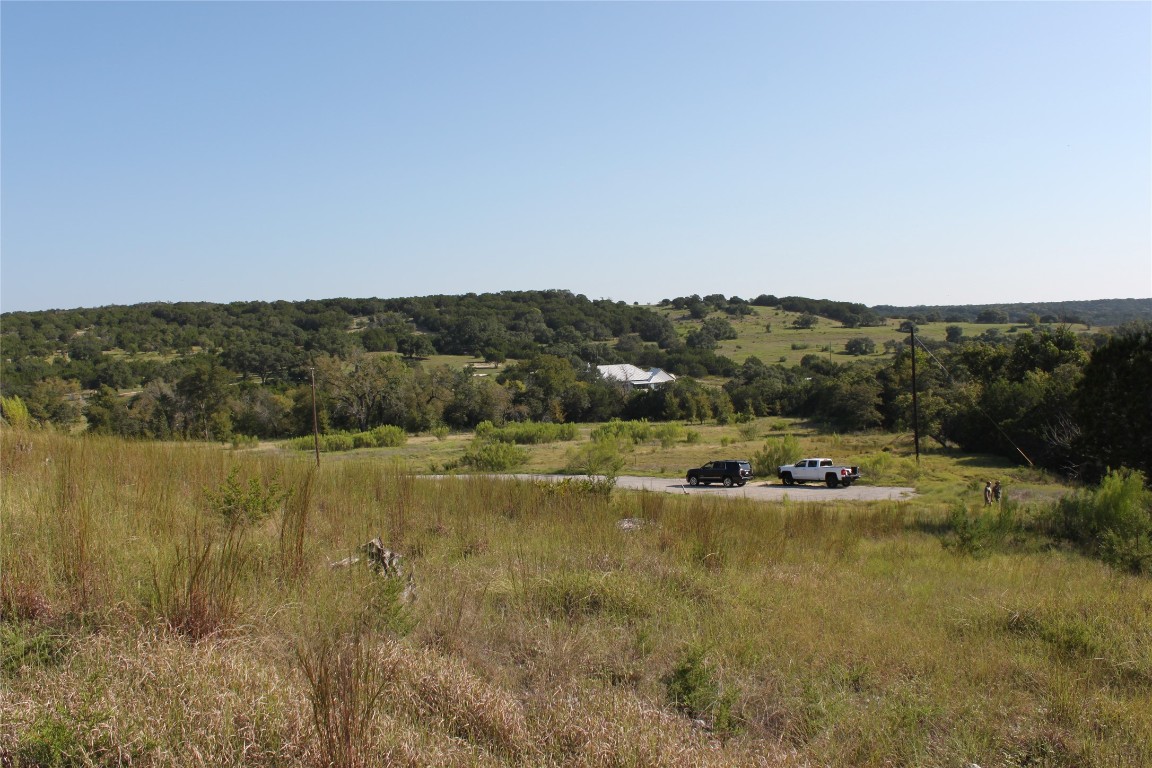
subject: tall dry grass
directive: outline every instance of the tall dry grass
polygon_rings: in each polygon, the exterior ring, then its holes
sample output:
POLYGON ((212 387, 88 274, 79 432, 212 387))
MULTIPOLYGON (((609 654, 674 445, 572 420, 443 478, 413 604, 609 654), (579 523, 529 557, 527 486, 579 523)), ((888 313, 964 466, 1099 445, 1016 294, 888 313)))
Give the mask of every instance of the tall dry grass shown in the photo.
POLYGON ((4 430, 0 435, 2 477, 0 745, 25 764, 542 766, 963 765, 1138 766, 1152 764, 1152 592, 1149 583, 1061 549, 1023 548, 975 556, 943 545, 926 520, 938 513, 899 503, 839 505, 763 504, 482 478, 422 479, 398 465, 348 459, 315 468, 306 460, 239 454, 198 446, 141 444, 4 430), (418 598, 406 601, 403 583, 382 580, 365 569, 328 567, 376 535, 401 554, 418 598), (232 473, 240 487, 291 491, 270 514, 234 528, 218 508, 232 473), (627 531, 616 525, 624 517, 648 521, 627 531))

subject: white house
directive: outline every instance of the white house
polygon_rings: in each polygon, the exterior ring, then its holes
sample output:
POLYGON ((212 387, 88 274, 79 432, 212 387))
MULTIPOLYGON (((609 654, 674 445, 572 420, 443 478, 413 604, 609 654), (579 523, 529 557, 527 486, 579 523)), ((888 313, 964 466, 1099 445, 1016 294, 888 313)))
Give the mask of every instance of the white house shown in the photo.
POLYGON ((674 375, 657 368, 643 369, 630 364, 614 364, 612 365, 597 365, 598 371, 603 378, 623 382, 626 388, 653 389, 657 388, 676 379, 674 375))

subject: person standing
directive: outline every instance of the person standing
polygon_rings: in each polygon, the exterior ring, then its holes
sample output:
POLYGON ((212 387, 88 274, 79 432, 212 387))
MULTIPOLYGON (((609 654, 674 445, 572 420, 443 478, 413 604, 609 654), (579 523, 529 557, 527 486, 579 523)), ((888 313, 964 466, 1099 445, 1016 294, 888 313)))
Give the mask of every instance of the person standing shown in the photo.
POLYGON ((992 504, 993 494, 993 490, 991 481, 987 481, 984 490, 984 500, 985 506, 989 506, 992 504))
POLYGON ((992 487, 992 498, 996 503, 1000 503, 1002 495, 1002 488, 1001 484, 999 480, 997 480, 992 487))

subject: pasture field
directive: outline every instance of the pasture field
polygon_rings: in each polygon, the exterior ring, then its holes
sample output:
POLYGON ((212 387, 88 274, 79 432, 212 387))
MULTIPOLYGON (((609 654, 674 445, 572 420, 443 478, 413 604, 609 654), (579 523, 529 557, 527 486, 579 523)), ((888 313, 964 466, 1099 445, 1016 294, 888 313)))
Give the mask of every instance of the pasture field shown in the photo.
MULTIPOLYGON (((899 331, 901 320, 891 319, 883 326, 844 329, 839 321, 820 316, 815 327, 808 329, 795 329, 792 324, 801 314, 776 308, 755 306, 751 315, 733 317, 714 312, 708 317, 722 317, 732 324, 738 335, 737 339, 721 341, 716 352, 741 364, 748 356, 755 356, 767 364, 797 365, 806 354, 828 354, 831 344, 831 359, 838 363, 892 357, 884 349, 885 340, 907 341, 908 335, 899 331), (845 344, 853 338, 870 338, 876 343, 876 352, 871 355, 854 356, 845 351, 845 344)), ((966 338, 973 338, 993 329, 1011 338, 1022 326, 1010 324, 949 323, 941 321, 920 326, 917 333, 927 339, 945 341, 947 326, 958 325, 966 338)), ((650 307, 673 321, 682 337, 699 327, 703 321, 691 319, 686 310, 678 310, 670 307, 650 307)), ((1086 326, 1077 325, 1072 328, 1078 332, 1086 330, 1086 326)))
MULTIPOLYGON (((801 314, 770 307, 752 307, 753 315, 734 317, 714 312, 708 317, 722 317, 729 321, 739 336, 735 339, 721 341, 715 352, 740 363, 753 354, 767 364, 797 365, 805 355, 813 354, 828 356, 831 344, 831 360, 840 363, 891 358, 884 348, 885 340, 906 341, 908 335, 899 331, 900 319, 892 319, 882 326, 858 328, 843 328, 839 321, 821 317, 814 328, 798 329, 791 325, 801 314), (870 355, 854 356, 844 350, 845 344, 853 338, 870 338, 876 343, 876 352, 870 355)), ((989 324, 936 322, 920 326, 917 332, 925 338, 940 341, 945 340, 947 326, 954 325, 961 327, 966 338, 974 338, 992 329, 1010 337, 1024 326, 1009 324, 989 324)), ((472 367, 477 374, 498 375, 504 366, 466 355, 433 355, 419 359, 427 367, 445 365, 454 368, 472 367)), ((673 320, 678 333, 683 337, 701 325, 702 321, 691 319, 686 310, 676 310, 670 307, 652 306, 648 308, 673 320)), ((1088 327, 1076 325, 1073 330, 1082 331, 1088 327)), ((718 385, 725 380, 709 382, 718 385)))
MULTIPOLYGON (((1120 573, 1039 537, 1025 525, 1061 488, 1040 475, 971 457, 926 453, 917 467, 901 437, 815 435, 794 424, 766 422, 755 430, 702 426, 698 443, 638 447, 626 472, 648 467, 676 474, 698 459, 750 451, 788 430, 815 454, 873 457, 876 477, 904 477, 925 495, 913 501, 838 504, 764 503, 617 490, 582 481, 554 484, 487 478, 419 478, 460 436, 421 439, 390 455, 369 451, 325 456, 317 469, 305 453, 70 437, 46 432, 0 431, 0 754, 14 765, 279 766, 1139 766, 1152 765, 1152 581, 1120 573), (374 536, 403 556, 401 576, 385 579, 360 566, 330 568, 374 536), (991 513, 979 506, 974 484, 992 472, 1009 479, 1009 501, 991 513)), ((556 468, 566 448, 533 446, 537 468, 556 468)))

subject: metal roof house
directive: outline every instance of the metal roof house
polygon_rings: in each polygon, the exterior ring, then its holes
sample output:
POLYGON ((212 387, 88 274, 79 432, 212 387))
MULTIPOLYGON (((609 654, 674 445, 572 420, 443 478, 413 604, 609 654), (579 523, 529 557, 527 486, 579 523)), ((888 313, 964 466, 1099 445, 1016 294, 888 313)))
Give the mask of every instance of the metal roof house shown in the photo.
POLYGON ((613 364, 611 365, 597 365, 598 371, 603 378, 621 382, 629 389, 654 389, 677 379, 674 375, 666 372, 659 368, 643 369, 630 364, 613 364))

